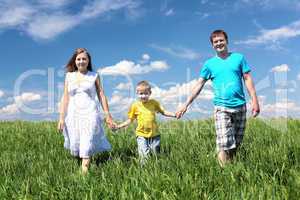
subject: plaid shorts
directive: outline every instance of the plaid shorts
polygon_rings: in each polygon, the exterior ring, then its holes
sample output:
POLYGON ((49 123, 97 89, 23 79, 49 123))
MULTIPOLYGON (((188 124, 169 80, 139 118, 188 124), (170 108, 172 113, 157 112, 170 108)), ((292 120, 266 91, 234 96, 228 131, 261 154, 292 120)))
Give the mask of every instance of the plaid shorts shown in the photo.
POLYGON ((244 105, 244 106, 236 108, 227 108, 225 107, 215 106, 214 116, 215 118, 215 123, 216 135, 217 135, 216 139, 217 153, 221 150, 227 150, 234 149, 239 147, 243 139, 244 132, 246 123, 246 105, 244 105))

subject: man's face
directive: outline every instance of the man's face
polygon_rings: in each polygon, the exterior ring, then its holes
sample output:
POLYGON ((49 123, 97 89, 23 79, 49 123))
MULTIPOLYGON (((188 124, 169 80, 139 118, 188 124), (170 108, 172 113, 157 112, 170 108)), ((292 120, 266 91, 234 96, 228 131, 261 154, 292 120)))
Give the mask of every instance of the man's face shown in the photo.
POLYGON ((224 35, 222 34, 217 34, 216 36, 212 38, 212 45, 216 52, 219 53, 223 53, 228 51, 227 46, 227 42, 224 35))

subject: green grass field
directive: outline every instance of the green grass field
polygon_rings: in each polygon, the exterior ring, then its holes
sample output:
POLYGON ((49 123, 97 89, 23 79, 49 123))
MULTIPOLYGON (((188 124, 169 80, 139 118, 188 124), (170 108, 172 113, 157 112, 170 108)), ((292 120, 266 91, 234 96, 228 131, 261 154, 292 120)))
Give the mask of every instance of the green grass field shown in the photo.
MULTIPOLYGON (((56 131, 56 123, 46 122, 0 122, 0 156, 0 199, 185 199, 300 199, 300 121, 294 120, 288 120, 288 131, 281 132, 260 120, 252 120, 248 121, 244 142, 234 162, 222 170, 216 161, 215 146, 215 133, 212 119, 205 121, 174 121, 161 124, 162 142, 162 152, 158 159, 153 158, 149 160, 146 166, 140 167, 137 157, 135 137, 133 127, 119 131, 117 135, 113 135, 108 129, 107 134, 113 148, 111 152, 95 156, 88 175, 84 176, 80 174, 80 165, 63 147, 63 136, 56 131)), ((277 119, 271 123, 278 124, 277 119)))

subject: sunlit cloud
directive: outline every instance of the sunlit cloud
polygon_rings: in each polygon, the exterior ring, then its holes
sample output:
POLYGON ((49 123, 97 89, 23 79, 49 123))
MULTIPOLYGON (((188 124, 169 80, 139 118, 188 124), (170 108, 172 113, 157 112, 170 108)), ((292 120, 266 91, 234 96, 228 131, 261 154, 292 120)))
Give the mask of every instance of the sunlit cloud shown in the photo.
POLYGON ((33 93, 29 92, 25 92, 18 96, 14 97, 14 102, 1 108, 0 109, 0 113, 5 114, 15 114, 20 112, 20 110, 19 106, 25 103, 31 102, 34 101, 41 100, 42 98, 40 94, 33 93))
MULTIPOLYGON (((123 60, 114 65, 110 66, 101 67, 98 71, 100 74, 107 75, 121 75, 119 74, 126 75, 132 75, 145 74, 154 71, 159 71, 159 72, 167 70, 169 66, 166 61, 159 60, 153 61, 148 60, 144 59, 144 63, 136 63, 133 61, 127 60, 123 60)), ((149 58, 150 60, 150 56, 147 54, 143 55, 143 58, 149 58)))
POLYGON ((173 56, 190 60, 195 60, 200 58, 202 56, 199 53, 193 50, 187 48, 179 47, 174 48, 168 47, 164 47, 156 44, 152 44, 149 46, 155 49, 166 53, 173 56))
POLYGON ((251 37, 249 39, 237 41, 236 40, 235 44, 239 44, 258 45, 269 45, 274 47, 278 46, 279 49, 280 47, 280 43, 283 41, 300 36, 300 20, 298 20, 288 25, 284 26, 274 29, 263 29, 259 30, 259 35, 251 37))
POLYGON ((48 0, 40 0, 35 3, 23 0, 13 1, 4 0, 0 6, 0 30, 14 29, 26 33, 33 38, 39 40, 49 40, 79 25, 85 21, 91 19, 105 16, 113 11, 124 10, 129 10, 136 9, 138 6, 137 0, 96 0, 88 1, 85 6, 83 6, 81 10, 76 13, 70 13, 66 7, 74 2, 70 0, 56 0, 52 1, 48 0))
POLYGON ((271 69, 271 72, 286 72, 290 71, 289 66, 287 64, 284 64, 276 66, 271 69))

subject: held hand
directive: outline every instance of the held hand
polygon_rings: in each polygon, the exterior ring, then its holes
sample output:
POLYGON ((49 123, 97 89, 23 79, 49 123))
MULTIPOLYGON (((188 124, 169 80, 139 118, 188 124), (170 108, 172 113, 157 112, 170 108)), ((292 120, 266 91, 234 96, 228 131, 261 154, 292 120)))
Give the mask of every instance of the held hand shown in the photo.
POLYGON ((120 129, 119 125, 115 124, 115 126, 110 129, 114 132, 115 132, 119 129, 120 129))
POLYGON ((257 101, 253 101, 252 104, 252 115, 255 119, 256 115, 257 117, 260 112, 260 108, 259 105, 257 101))
POLYGON ((64 128, 65 124, 64 120, 59 120, 57 127, 57 130, 60 132, 62 132, 64 128))
POLYGON ((106 117, 106 122, 108 126, 110 129, 114 129, 116 127, 116 123, 115 123, 110 115, 106 117))
POLYGON ((176 118, 179 119, 184 115, 187 110, 187 106, 184 106, 180 108, 176 113, 176 118))
POLYGON ((172 116, 170 117, 175 118, 177 119, 177 113, 173 113, 172 111, 172 116))

